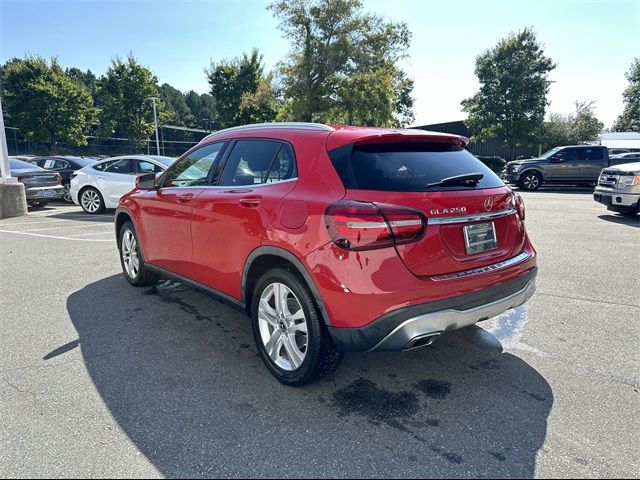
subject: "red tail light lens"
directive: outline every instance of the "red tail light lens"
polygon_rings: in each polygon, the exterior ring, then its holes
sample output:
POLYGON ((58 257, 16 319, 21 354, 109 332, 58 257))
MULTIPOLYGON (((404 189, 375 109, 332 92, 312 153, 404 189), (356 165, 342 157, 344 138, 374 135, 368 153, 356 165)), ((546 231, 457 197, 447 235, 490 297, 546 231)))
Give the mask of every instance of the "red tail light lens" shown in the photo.
POLYGON ((62 178, 60 174, 56 172, 55 175, 56 180, 59 186, 60 185, 62 184, 62 178))
POLYGON ((348 250, 364 250, 389 247, 395 244, 411 242, 421 237, 426 225, 426 219, 418 212, 393 205, 378 205, 371 203, 352 201, 340 201, 331 205, 326 209, 325 216, 326 226, 334 243, 341 248, 348 250))
POLYGON ((524 202, 522 198, 518 193, 512 192, 513 197, 513 201, 515 205, 516 209, 521 220, 524 221, 525 219, 525 209, 524 202))
POLYGON ((26 180, 33 178, 33 176, 31 175, 22 175, 24 176, 19 176, 17 177, 18 181, 23 183, 25 179, 26 180))

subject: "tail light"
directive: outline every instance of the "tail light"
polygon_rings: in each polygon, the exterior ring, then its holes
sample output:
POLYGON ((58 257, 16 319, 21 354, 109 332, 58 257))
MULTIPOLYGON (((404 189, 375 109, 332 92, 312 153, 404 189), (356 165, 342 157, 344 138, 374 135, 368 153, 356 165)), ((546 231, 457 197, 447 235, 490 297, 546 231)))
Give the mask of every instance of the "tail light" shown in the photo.
POLYGON ((19 182, 24 183, 24 180, 27 180, 33 178, 33 176, 31 175, 25 175, 21 176, 18 176, 17 178, 19 182))
POLYGON ((334 243, 341 248, 348 250, 364 250, 389 247, 395 244, 409 243, 418 240, 422 235, 426 227, 426 219, 421 213, 411 209, 394 205, 378 204, 354 201, 339 201, 326 208, 325 215, 326 226, 334 243))
POLYGON ((62 178, 60 174, 56 172, 55 174, 55 178, 58 185, 61 185, 62 183, 62 178))
POLYGON ((518 215, 523 222, 525 219, 525 209, 524 202, 522 198, 518 193, 514 192, 512 192, 513 198, 513 202, 515 205, 518 215))

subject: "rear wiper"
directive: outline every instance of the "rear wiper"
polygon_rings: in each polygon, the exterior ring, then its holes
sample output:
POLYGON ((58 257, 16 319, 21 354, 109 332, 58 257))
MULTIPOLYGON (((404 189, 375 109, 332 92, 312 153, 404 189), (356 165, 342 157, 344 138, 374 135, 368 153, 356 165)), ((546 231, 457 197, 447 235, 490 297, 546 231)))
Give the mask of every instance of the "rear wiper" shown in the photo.
POLYGON ((484 173, 468 173, 470 174, 465 174, 453 176, 445 178, 440 181, 428 184, 426 186, 427 189, 436 186, 446 185, 461 184, 465 184, 471 186, 476 186, 480 180, 484 177, 484 173))

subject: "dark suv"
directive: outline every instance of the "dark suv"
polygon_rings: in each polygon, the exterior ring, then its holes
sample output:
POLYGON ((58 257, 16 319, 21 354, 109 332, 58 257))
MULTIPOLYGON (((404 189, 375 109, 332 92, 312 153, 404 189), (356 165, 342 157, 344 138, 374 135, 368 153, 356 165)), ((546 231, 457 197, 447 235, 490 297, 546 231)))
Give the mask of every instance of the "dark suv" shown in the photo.
POLYGON ((149 285, 159 273, 205 289, 251 316, 256 345, 267 367, 283 384, 300 385, 328 374, 339 364, 343 351, 394 351, 429 345, 437 336, 493 317, 526 301, 535 291, 536 253, 526 233, 523 201, 488 168, 464 148, 469 140, 459 136, 415 130, 395 130, 297 123, 243 126, 217 132, 183 155, 157 180, 155 174, 139 176, 134 190, 122 197, 116 216, 116 233, 124 275, 133 286, 149 285))
POLYGON ((543 184, 593 185, 597 183, 601 170, 609 166, 609 156, 607 148, 599 145, 581 145, 557 147, 547 152, 538 158, 508 162, 505 169, 501 174, 501 178, 508 183, 514 184, 526 190, 536 190, 543 184))

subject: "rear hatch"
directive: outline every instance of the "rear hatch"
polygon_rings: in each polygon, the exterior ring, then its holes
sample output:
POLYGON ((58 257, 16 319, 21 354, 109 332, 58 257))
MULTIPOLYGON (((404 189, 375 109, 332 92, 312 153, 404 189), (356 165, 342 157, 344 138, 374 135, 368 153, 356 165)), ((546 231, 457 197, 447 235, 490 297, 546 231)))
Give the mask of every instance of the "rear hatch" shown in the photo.
POLYGON ((513 257, 522 252, 525 240, 525 228, 517 212, 515 196, 493 172, 466 150, 461 142, 429 141, 428 137, 421 141, 410 140, 399 142, 397 137, 391 137, 392 142, 384 142, 384 137, 379 137, 375 143, 349 144, 328 152, 346 190, 345 200, 372 203, 389 219, 385 212, 394 210, 394 206, 407 207, 420 213, 427 222, 423 233, 413 241, 394 245, 398 254, 410 271, 418 276, 442 275, 491 265, 513 257))

